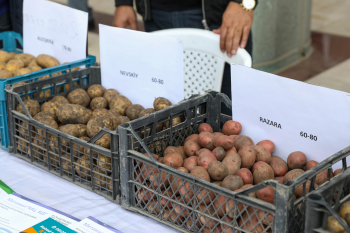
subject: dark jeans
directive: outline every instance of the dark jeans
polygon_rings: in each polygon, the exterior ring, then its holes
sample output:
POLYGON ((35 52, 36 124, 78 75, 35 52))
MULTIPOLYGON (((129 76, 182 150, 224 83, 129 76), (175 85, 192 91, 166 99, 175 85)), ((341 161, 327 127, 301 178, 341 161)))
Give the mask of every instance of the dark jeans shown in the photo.
MULTIPOLYGON (((193 9, 195 10, 178 11, 172 12, 168 12, 156 10, 151 10, 151 16, 152 20, 144 22, 146 32, 149 32, 166 29, 177 28, 194 28, 205 29, 202 23, 203 15, 201 9, 193 9)), ((221 92, 224 93, 231 99, 231 77, 230 66, 227 62, 224 69, 221 92)), ((252 33, 250 33, 247 43, 246 49, 248 53, 252 56, 252 33)), ((223 107, 222 112, 228 115, 232 115, 231 111, 225 107, 223 107)), ((209 25, 210 30, 218 29, 221 25, 209 25)))

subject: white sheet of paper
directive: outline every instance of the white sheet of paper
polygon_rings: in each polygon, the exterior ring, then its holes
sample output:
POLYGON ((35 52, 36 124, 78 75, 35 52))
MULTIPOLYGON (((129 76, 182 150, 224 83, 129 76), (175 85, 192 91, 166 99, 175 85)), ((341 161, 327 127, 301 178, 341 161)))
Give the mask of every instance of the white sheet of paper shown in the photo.
POLYGON ((103 233, 121 233, 121 232, 111 227, 106 224, 102 223, 96 219, 90 216, 90 217, 84 219, 79 222, 69 226, 70 228, 78 233, 94 233, 98 232, 103 233))
MULTIPOLYGON (((291 152, 297 151, 301 151, 305 153, 308 160, 313 160, 320 162, 350 145, 349 137, 350 127, 350 94, 343 92, 313 85, 267 73, 235 64, 231 64, 232 104, 232 118, 242 124, 242 135, 246 135, 252 138, 255 144, 262 140, 269 139, 275 143, 275 155, 279 156, 285 160, 291 152)), ((341 168, 341 163, 337 163, 332 169, 341 168)))
POLYGON ((0 202, 4 197, 5 199, 8 195, 4 190, 0 188, 0 202))
POLYGON ((47 54, 55 57, 60 63, 70 62, 80 60, 86 58, 87 29, 88 21, 88 13, 78 10, 56 3, 45 0, 24 0, 23 7, 23 42, 24 52, 36 56, 43 54, 47 54))
POLYGON ((113 88, 130 99, 133 104, 140 104, 146 108, 153 108, 154 99, 158 97, 164 97, 171 101, 173 105, 184 99, 183 49, 182 42, 174 38, 161 36, 152 34, 102 25, 99 25, 100 39, 100 52, 101 66, 102 84, 106 89, 113 88))
POLYGON ((0 202, 0 233, 2 229, 9 230, 4 232, 17 233, 34 225, 50 217, 66 226, 76 223, 77 221, 71 218, 52 210, 46 206, 33 203, 23 199, 17 196, 17 194, 11 194, 6 198, 2 199, 0 202))

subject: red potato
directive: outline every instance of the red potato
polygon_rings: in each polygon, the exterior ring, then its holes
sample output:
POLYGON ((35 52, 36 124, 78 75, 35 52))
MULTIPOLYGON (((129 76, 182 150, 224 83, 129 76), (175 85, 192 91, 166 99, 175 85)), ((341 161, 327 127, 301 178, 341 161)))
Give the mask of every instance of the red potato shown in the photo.
POLYGON ((168 154, 176 153, 180 153, 183 159, 187 158, 184 152, 178 147, 168 146, 170 147, 167 147, 163 153, 163 157, 164 156, 168 154))
POLYGON ((170 201, 173 197, 173 192, 170 190, 162 190, 161 192, 164 197, 165 195, 165 198, 160 197, 160 199, 159 199, 162 206, 165 206, 170 208, 171 206, 172 208, 172 202, 170 201))
POLYGON ((233 231, 232 228, 228 225, 235 225, 234 221, 233 223, 233 218, 232 218, 225 216, 227 217, 222 218, 221 220, 224 222, 226 222, 224 223, 221 223, 221 227, 222 231, 221 232, 229 233, 233 233, 234 229, 233 231), (227 223, 228 224, 224 224, 226 223, 227 223))
POLYGON ((225 153, 226 155, 230 153, 231 152, 237 153, 237 149, 234 147, 233 147, 230 149, 225 151, 225 153))
POLYGON ((256 150, 251 146, 243 146, 238 152, 238 153, 241 158, 241 166, 242 168, 246 168, 250 169, 254 164, 256 160, 256 150))
POLYGON ((209 227, 204 227, 202 231, 200 232, 203 233, 209 233, 207 232, 214 233, 221 233, 222 231, 221 225, 219 225, 214 228, 216 229, 212 229, 209 227))
POLYGON ((170 178, 164 171, 159 174, 158 170, 157 172, 151 173, 149 177, 150 182, 151 182, 154 189, 157 189, 160 184, 160 189, 162 190, 166 189, 169 185, 169 182, 170 178))
POLYGON ((157 214, 157 216, 160 212, 160 207, 157 202, 156 200, 152 200, 148 202, 148 204, 147 208, 149 211, 150 212, 154 214, 157 214))
POLYGON ((276 159, 278 158, 274 159, 274 160, 270 162, 270 166, 271 166, 274 172, 274 175, 277 176, 283 176, 288 172, 288 168, 287 164, 284 160, 280 159, 276 159))
MULTIPOLYGON (((172 204, 173 206, 174 211, 175 209, 176 214, 180 215, 181 217, 185 217, 185 218, 189 216, 190 215, 192 211, 189 209, 177 204, 174 201, 172 204)), ((180 196, 175 197, 176 201, 182 203, 180 204, 185 204, 183 200, 182 201, 180 196)))
POLYGON ((319 164, 317 161, 311 160, 307 162, 305 167, 305 171, 306 171, 312 168, 318 164, 319 164))
POLYGON ((163 213, 163 217, 168 221, 179 224, 182 224, 184 220, 184 218, 180 216, 176 213, 174 209, 167 209, 167 208, 162 211, 163 213))
POLYGON ((171 153, 173 154, 168 154, 164 156, 164 160, 163 161, 165 165, 172 167, 176 169, 183 166, 183 159, 180 153, 171 153))
POLYGON ((213 161, 217 161, 215 156, 210 152, 211 153, 202 153, 198 156, 197 165, 204 168, 204 169, 208 171, 208 167, 211 162, 213 161))
POLYGON ((140 169, 136 169, 134 175, 134 181, 138 182, 142 184, 144 181, 144 179, 142 175, 141 176, 141 172, 140 169))
MULTIPOLYGON (((156 154, 152 154, 157 161, 159 157, 157 154, 156 154)), ((147 153, 144 153, 144 155, 148 156, 149 157, 151 156, 147 153)))
POLYGON ((198 140, 198 144, 202 147, 206 148, 210 150, 214 150, 215 149, 214 142, 214 137, 211 133, 207 132, 203 132, 199 134, 198 140))
POLYGON ((226 154, 225 150, 221 147, 216 147, 212 152, 214 156, 215 156, 218 161, 222 161, 225 158, 226 154))
POLYGON ((272 141, 268 140, 264 140, 259 142, 256 144, 265 148, 269 151, 271 155, 274 153, 275 147, 274 143, 272 141))
POLYGON ((205 181, 210 182, 210 177, 206 169, 202 168, 204 167, 196 166, 198 167, 193 168, 190 173, 190 175, 192 175, 200 179, 205 180, 205 181))
POLYGON ((241 188, 244 184, 242 178, 236 175, 229 175, 227 176, 226 176, 222 183, 222 187, 228 189, 232 191, 234 191, 241 188))
POLYGON ((198 130, 199 133, 206 132, 213 133, 213 129, 212 128, 209 124, 205 123, 201 123, 203 124, 199 125, 198 130))
POLYGON ((241 124, 240 123, 235 121, 230 120, 228 121, 223 125, 222 132, 226 135, 237 135, 241 132, 242 128, 241 124))
POLYGON ((199 205, 197 210, 201 212, 197 212, 197 216, 199 217, 200 221, 203 225, 205 225, 211 229, 215 228, 214 227, 217 223, 217 221, 215 221, 210 218, 206 217, 206 215, 213 216, 215 216, 215 211, 213 207, 212 206, 208 206, 208 207, 205 205, 199 205), (207 215, 202 214, 200 213, 204 213, 207 215))
POLYGON ((242 228, 242 229, 247 231, 248 232, 256 233, 260 233, 264 231, 263 225, 260 223, 256 215, 255 214, 250 216, 246 213, 240 218, 238 225, 242 228))
POLYGON ((214 202, 214 207, 220 217, 223 217, 226 213, 226 206, 225 201, 226 199, 224 195, 218 195, 215 201, 214 202))
POLYGON ((224 135, 222 135, 218 137, 216 142, 218 143, 214 143, 215 147, 220 147, 218 146, 225 148, 223 149, 227 150, 231 149, 234 145, 234 141, 231 137, 224 135))
POLYGON ((184 146, 179 146, 178 149, 179 149, 181 154, 182 154, 183 158, 186 158, 187 157, 185 153, 184 146))
POLYGON ((189 157, 184 160, 184 165, 183 165, 190 173, 192 169, 197 166, 198 162, 197 161, 198 157, 196 156, 192 156, 190 157, 189 157))
POLYGON ((189 136, 185 139, 184 143, 185 142, 186 142, 190 140, 195 142, 198 143, 198 136, 200 135, 196 134, 193 134, 189 136))
POLYGON ((256 161, 263 161, 269 164, 271 161, 271 155, 269 151, 265 148, 261 146, 252 146, 256 152, 256 161))
POLYGON ((265 163, 266 164, 262 164, 255 169, 253 174, 254 184, 258 184, 262 181, 272 179, 274 179, 274 174, 273 170, 269 165, 265 163))
POLYGON ((258 199, 268 202, 272 204, 274 203, 274 189, 270 187, 266 187, 266 188, 261 189, 256 192, 256 195, 258 199))
POLYGON ((269 214, 261 210, 258 210, 257 213, 259 220, 261 220, 261 221, 264 225, 268 226, 273 223, 273 220, 274 218, 272 214, 269 214))
POLYGON ((285 177, 281 176, 276 177, 274 179, 278 181, 282 184, 283 184, 283 178, 285 177))
POLYGON ((292 170, 286 173, 285 177, 284 175, 283 184, 284 184, 288 181, 294 180, 296 178, 304 173, 304 171, 300 169, 295 169, 293 170, 292 170))
POLYGON ((215 198, 215 193, 204 188, 202 188, 197 195, 197 200, 199 204, 208 204, 212 202, 215 198))
POLYGON ((146 202, 153 199, 156 199, 156 195, 152 192, 148 191, 147 189, 141 188, 138 193, 137 196, 137 198, 139 201, 146 202))
POLYGON ((296 169, 304 169, 305 166, 307 162, 307 158, 305 154, 303 152, 297 151, 295 152, 293 152, 288 156, 287 161, 288 168, 291 170, 296 169))
POLYGON ((234 141, 234 143, 239 139, 245 136, 243 135, 229 135, 229 137, 231 137, 234 141))
POLYGON ((263 164, 267 164, 265 162, 261 161, 257 162, 252 166, 252 174, 254 174, 255 169, 261 165, 263 164))
MULTIPOLYGON (((295 194, 297 198, 298 198, 303 196, 303 185, 301 185, 295 189, 295 194)), ((310 190, 311 185, 311 181, 307 181, 305 185, 305 194, 307 194, 310 190)), ((317 184, 316 184, 314 184, 314 188, 313 190, 319 187, 318 186, 317 184)))
MULTIPOLYGON (((235 210, 234 205, 235 207, 235 202, 231 199, 230 198, 227 202, 226 207, 226 212, 230 218, 233 218, 234 216, 234 212, 235 210)), ((254 186, 250 184, 249 184, 241 187, 241 188, 234 191, 236 193, 238 193, 242 191, 250 188, 254 186)), ((240 213, 241 212, 242 212, 247 204, 244 204, 240 202, 237 203, 237 207, 240 213)), ((254 192, 247 194, 251 197, 256 198, 256 193, 254 192)), ((247 208, 248 212, 252 212, 252 207, 250 206, 247 208)))
POLYGON ((176 169, 180 171, 181 171, 187 174, 189 174, 188 168, 187 170, 185 167, 180 167, 176 169))
POLYGON ((185 142, 184 147, 185 153, 187 157, 195 156, 196 152, 197 151, 201 149, 201 148, 197 142, 190 140, 189 140, 185 142))
POLYGON ((159 157, 157 161, 161 163, 164 163, 164 157, 160 157, 160 159, 159 157))
POLYGON ((219 161, 213 161, 209 163, 208 168, 208 172, 211 178, 216 181, 222 181, 228 174, 228 170, 227 166, 222 163, 219 161))
POLYGON ((334 176, 335 176, 341 173, 342 171, 342 169, 338 169, 334 171, 334 176))
MULTIPOLYGON (((328 169, 323 170, 323 171, 316 175, 315 183, 318 185, 320 185, 324 183, 328 180, 328 169)), ((318 164, 318 162, 311 160, 306 163, 305 169, 306 171, 312 168, 318 164)), ((331 168, 330 177, 331 179, 333 176, 333 171, 331 168)))
POLYGON ((243 135, 238 138, 234 138, 237 140, 234 140, 234 146, 238 151, 241 147, 246 146, 253 146, 254 144, 253 140, 249 137, 247 136, 243 136, 243 135))
POLYGON ((229 175, 234 175, 238 173, 236 172, 240 169, 241 165, 241 160, 240 156, 236 153, 232 152, 232 153, 227 154, 222 163, 227 166, 229 175))
POLYGON ((197 151, 196 150, 195 156, 197 156, 197 157, 201 154, 205 153, 206 154, 212 154, 212 153, 209 149, 205 148, 203 148, 201 149, 197 151))
POLYGON ((253 184, 253 176, 250 170, 246 168, 242 168, 238 170, 237 175, 241 177, 245 185, 249 184, 253 184))
POLYGON ((194 190, 193 184, 187 181, 183 183, 179 177, 174 184, 172 186, 173 190, 178 190, 178 191, 185 202, 188 203, 190 202, 194 195, 193 189, 194 190))
POLYGON ((220 137, 218 136, 225 135, 223 133, 219 132, 213 132, 215 133, 211 133, 216 137, 220 137))

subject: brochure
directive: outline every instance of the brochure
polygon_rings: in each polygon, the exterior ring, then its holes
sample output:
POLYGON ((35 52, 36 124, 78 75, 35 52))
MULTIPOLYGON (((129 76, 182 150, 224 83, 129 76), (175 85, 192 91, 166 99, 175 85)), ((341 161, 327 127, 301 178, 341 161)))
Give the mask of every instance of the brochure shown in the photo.
POLYGON ((67 227, 51 218, 49 218, 45 220, 21 232, 22 233, 65 233, 76 233, 76 232, 67 227))
POLYGON ((73 217, 63 213, 59 211, 41 204, 15 193, 13 193, 4 198, 0 200, 0 233, 17 233, 23 231, 23 229, 26 229, 49 218, 51 218, 66 226, 73 224, 78 222, 80 220, 73 217))
POLYGON ((0 189, 1 189, 0 192, 3 190, 3 191, 4 191, 8 194, 10 194, 14 192, 13 190, 2 181, 0 179, 0 189))
POLYGON ((71 226, 69 226, 70 228, 78 233, 121 233, 121 231, 119 231, 109 226, 90 216, 90 217, 87 218, 71 226))

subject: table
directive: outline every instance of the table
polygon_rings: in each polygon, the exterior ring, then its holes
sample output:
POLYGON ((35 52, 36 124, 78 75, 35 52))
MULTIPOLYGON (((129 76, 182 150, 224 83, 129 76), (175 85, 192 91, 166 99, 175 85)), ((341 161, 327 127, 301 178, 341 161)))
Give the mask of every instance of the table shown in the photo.
POLYGON ((56 209, 80 219, 92 216, 101 221, 125 233, 165 232, 180 232, 152 219, 124 209, 119 205, 110 201, 105 198, 46 171, 26 161, 9 154, 7 151, 0 149, 0 179, 16 192, 26 197, 56 209))

